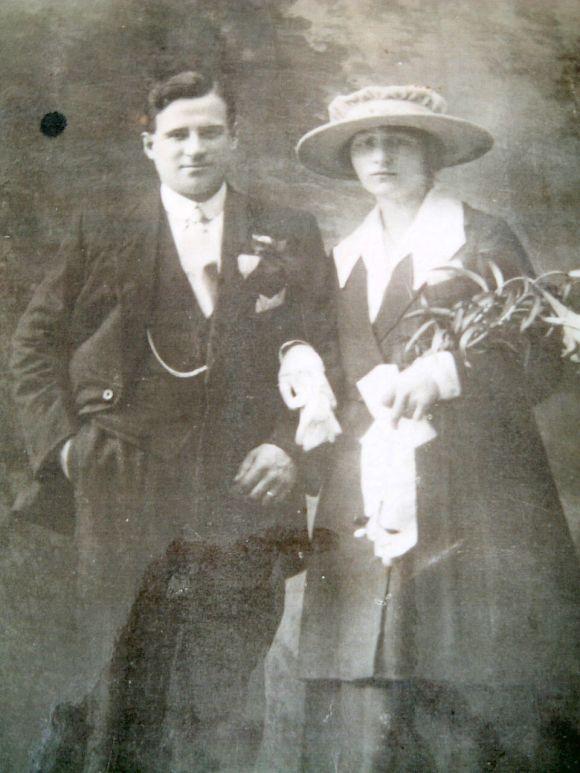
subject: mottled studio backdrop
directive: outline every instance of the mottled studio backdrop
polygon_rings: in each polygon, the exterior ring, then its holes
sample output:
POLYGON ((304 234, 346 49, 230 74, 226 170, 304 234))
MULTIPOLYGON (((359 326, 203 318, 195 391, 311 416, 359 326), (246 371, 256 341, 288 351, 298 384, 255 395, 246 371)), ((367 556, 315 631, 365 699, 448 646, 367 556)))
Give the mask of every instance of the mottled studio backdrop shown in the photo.
MULTIPOLYGON (((239 95, 240 162, 234 171, 235 183, 316 213, 329 247, 359 220, 371 203, 350 183, 331 183, 298 167, 292 152, 301 133, 323 121, 331 97, 370 83, 414 83, 432 86, 447 97, 451 112, 484 125, 497 137, 494 151, 480 161, 444 173, 443 180, 471 204, 506 217, 522 239, 537 270, 580 266, 578 243, 579 120, 579 58, 580 6, 573 0, 91 0, 1 0, 0 19, 0 522, 0 771, 20 771, 66 668, 67 625, 66 565, 71 545, 40 528, 6 521, 17 481, 28 474, 4 374, 9 334, 35 283, 50 265, 75 207, 129 194, 135 196, 154 179, 140 148, 142 100, 151 79, 175 62, 186 66, 198 57, 217 55, 207 18, 224 31, 239 95), (68 119, 65 131, 52 139, 39 131, 43 115, 58 110, 68 119)), ((578 536, 580 526, 578 427, 580 407, 574 373, 570 370, 559 393, 540 409, 539 417, 572 528, 578 536)))

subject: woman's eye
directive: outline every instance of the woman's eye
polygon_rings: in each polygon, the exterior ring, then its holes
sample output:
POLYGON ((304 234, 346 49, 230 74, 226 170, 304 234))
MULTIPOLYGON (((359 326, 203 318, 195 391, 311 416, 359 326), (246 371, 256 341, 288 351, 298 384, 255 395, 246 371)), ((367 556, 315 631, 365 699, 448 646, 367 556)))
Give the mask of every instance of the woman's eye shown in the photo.
POLYGON ((375 140, 371 137, 363 139, 360 139, 353 144, 353 150, 362 150, 372 148, 375 146, 375 140))

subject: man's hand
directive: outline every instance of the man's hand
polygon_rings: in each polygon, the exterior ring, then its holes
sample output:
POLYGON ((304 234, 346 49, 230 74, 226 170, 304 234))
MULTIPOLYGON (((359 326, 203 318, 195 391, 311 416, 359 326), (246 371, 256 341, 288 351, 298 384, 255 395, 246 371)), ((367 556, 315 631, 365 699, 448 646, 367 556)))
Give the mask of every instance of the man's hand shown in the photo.
POLYGON ((272 444, 262 444, 250 452, 243 461, 234 480, 234 490, 238 493, 260 502, 265 506, 281 503, 289 494, 292 490, 296 481, 297 473, 296 466, 292 459, 280 448, 272 444))

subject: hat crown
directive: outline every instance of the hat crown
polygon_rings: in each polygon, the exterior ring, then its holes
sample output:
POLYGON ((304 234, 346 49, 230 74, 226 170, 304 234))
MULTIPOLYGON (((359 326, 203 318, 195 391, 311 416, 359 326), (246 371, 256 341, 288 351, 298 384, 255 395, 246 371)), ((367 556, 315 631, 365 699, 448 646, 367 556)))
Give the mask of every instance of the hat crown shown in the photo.
POLYGON ((447 104, 444 98, 432 89, 425 87, 409 85, 405 86, 392 86, 382 87, 368 86, 348 95, 336 97, 329 105, 329 115, 331 122, 347 120, 355 115, 374 115, 399 110, 404 102, 405 112, 414 112, 444 114, 447 110, 447 104))

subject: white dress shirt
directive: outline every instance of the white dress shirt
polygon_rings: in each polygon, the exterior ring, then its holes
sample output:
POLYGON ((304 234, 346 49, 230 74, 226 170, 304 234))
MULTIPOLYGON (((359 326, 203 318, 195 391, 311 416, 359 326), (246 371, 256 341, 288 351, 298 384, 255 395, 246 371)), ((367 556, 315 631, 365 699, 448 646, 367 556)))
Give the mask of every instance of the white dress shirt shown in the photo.
POLYGON ((166 212, 180 262, 204 315, 209 318, 214 311, 215 296, 204 275, 204 269, 213 263, 219 272, 221 265, 224 209, 227 190, 225 182, 215 195, 206 201, 197 203, 176 192, 164 184, 161 185, 161 197, 163 206, 166 212))

